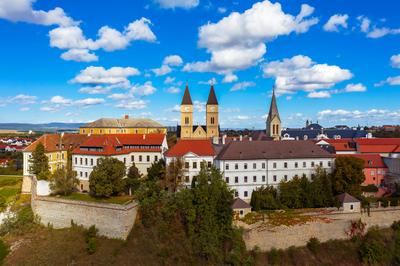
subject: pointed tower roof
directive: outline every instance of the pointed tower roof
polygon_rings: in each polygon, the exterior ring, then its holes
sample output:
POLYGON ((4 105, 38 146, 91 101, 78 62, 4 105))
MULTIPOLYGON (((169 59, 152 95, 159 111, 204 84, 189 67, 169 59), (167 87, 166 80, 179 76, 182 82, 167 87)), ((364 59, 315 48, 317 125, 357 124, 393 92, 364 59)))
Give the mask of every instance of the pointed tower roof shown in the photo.
POLYGON ((277 105, 275 93, 275 88, 274 86, 273 91, 272 98, 270 108, 268 117, 271 121, 276 115, 280 121, 280 117, 277 105))
POLYGON ((186 86, 184 94, 181 105, 191 105, 193 104, 192 101, 189 90, 188 85, 187 83, 186 86))
POLYGON ((211 85, 210 92, 208 98, 207 105, 218 105, 218 103, 214 88, 214 85, 211 85))

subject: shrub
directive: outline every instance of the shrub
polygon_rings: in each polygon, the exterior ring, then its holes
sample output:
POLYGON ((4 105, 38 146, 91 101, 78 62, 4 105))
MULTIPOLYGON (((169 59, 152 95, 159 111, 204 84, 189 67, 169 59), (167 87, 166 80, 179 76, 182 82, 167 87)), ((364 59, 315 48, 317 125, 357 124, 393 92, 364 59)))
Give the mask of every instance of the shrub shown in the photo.
POLYGON ((400 221, 394 221, 391 226, 391 228, 395 231, 399 231, 400 229, 400 221))
POLYGON ((387 254, 386 250, 384 245, 379 242, 375 240, 370 240, 372 241, 366 241, 361 245, 360 250, 360 255, 363 262, 370 265, 374 265, 383 262, 387 254))
POLYGON ((98 229, 94 226, 96 225, 93 225, 89 227, 86 231, 86 239, 93 238, 97 237, 98 231, 98 229))
POLYGON ((9 252, 9 250, 5 243, 0 238, 0 264, 3 265, 3 261, 9 252))
POLYGON ((311 237, 307 243, 307 247, 311 252, 316 253, 320 245, 320 241, 316 237, 312 237, 312 239, 311 237))
POLYGON ((94 226, 96 225, 92 225, 86 230, 85 234, 87 246, 87 250, 89 254, 93 254, 96 252, 97 248, 97 242, 96 238, 98 233, 98 229, 94 226))
POLYGON ((9 233, 17 234, 21 234, 25 232, 30 231, 36 224, 38 219, 34 214, 30 206, 26 206, 22 208, 14 215, 10 215, 6 217, 3 221, 2 225, 0 227, 0 236, 3 236, 9 233))
POLYGON ((374 193, 378 191, 378 187, 374 186, 376 185, 371 184, 366 186, 361 186, 361 190, 364 192, 367 192, 374 193))
POLYGON ((346 232, 349 237, 354 240, 355 239, 359 238, 364 235, 366 226, 366 223, 362 222, 360 218, 358 221, 351 221, 351 224, 349 230, 347 231, 346 232))
POLYGON ((0 207, 6 207, 6 199, 2 196, 0 194, 0 207))
POLYGON ((268 253, 268 263, 271 265, 275 265, 279 264, 280 258, 282 253, 281 251, 276 249, 277 248, 272 248, 268 253))

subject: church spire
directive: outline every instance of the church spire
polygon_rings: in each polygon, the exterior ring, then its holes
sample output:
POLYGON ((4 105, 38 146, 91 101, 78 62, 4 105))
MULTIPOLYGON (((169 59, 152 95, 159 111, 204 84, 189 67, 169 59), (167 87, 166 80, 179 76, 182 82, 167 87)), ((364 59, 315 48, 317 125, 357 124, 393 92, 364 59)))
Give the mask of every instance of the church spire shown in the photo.
POLYGON ((277 117, 280 121, 280 117, 277 105, 275 93, 275 85, 273 88, 273 91, 271 103, 269 113, 269 119, 271 120, 275 117, 277 117))
POLYGON ((214 86, 215 85, 211 84, 210 92, 208 98, 207 105, 218 105, 218 103, 214 88, 214 86))
POLYGON ((192 101, 188 86, 187 82, 186 85, 186 86, 184 94, 181 105, 191 105, 193 104, 192 101))

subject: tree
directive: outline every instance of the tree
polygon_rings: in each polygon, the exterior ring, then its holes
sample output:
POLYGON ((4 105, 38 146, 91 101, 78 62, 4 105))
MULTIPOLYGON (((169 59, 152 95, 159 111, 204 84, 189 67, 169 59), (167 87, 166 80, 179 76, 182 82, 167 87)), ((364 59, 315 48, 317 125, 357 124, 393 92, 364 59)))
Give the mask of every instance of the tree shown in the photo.
POLYGON ((63 169, 65 168, 60 168, 55 171, 52 175, 51 180, 50 187, 54 194, 64 195, 68 195, 72 193, 76 188, 76 187, 79 183, 79 181, 76 177, 77 175, 76 171, 68 170, 63 169))
POLYGON ((166 177, 164 181, 164 187, 168 189, 171 192, 176 192, 178 187, 181 183, 185 173, 183 160, 181 158, 177 158, 173 160, 172 160, 167 167, 166 177))
POLYGON ((109 197, 115 195, 117 195, 123 191, 125 186, 123 179, 126 174, 126 168, 124 163, 115 158, 100 158, 98 165, 95 166, 89 178, 89 184, 90 192, 93 196, 98 197, 109 197))
POLYGON ((301 198, 302 194, 300 183, 300 179, 296 176, 290 181, 286 182, 282 181, 279 185, 280 197, 279 195, 280 201, 281 203, 289 208, 299 208, 303 207, 301 198))
POLYGON ((154 162, 148 170, 147 177, 147 179, 156 181, 157 180, 164 180, 165 178, 166 171, 165 166, 165 161, 161 159, 160 161, 154 162))
POLYGON ((29 172, 37 177, 38 180, 46 180, 49 178, 50 174, 48 159, 47 155, 45 153, 45 148, 43 144, 39 142, 35 149, 32 153, 32 157, 29 161, 30 163, 29 172))
POLYGON ((265 209, 272 209, 270 210, 279 209, 281 206, 278 197, 278 193, 276 189, 272 186, 267 186, 265 187, 263 186, 253 191, 251 199, 251 203, 250 203, 254 210, 257 211, 265 209))
POLYGON ((139 188, 140 184, 141 175, 139 172, 138 168, 137 168, 134 163, 129 169, 128 172, 127 177, 125 180, 128 190, 129 188, 129 192, 130 196, 132 194, 132 190, 135 191, 139 188))
POLYGON ((360 197, 362 192, 361 189, 361 184, 365 181, 365 176, 363 172, 364 164, 363 160, 355 157, 347 156, 341 156, 336 158, 335 165, 335 169, 332 175, 332 182, 334 193, 338 194, 346 192, 356 197, 360 197))

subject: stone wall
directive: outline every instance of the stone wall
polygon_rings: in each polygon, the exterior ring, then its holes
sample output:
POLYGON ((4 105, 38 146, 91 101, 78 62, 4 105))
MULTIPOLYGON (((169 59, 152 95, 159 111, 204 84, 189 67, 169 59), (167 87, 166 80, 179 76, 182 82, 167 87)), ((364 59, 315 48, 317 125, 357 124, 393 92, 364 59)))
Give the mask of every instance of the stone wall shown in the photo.
POLYGON ((29 194, 31 193, 32 185, 32 177, 27 175, 24 175, 23 178, 21 193, 25 194, 29 194))
POLYGON ((302 225, 288 226, 273 226, 257 224, 249 226, 241 224, 245 229, 244 239, 249 250, 257 246, 263 251, 267 251, 274 247, 278 249, 285 249, 291 246, 305 246, 311 237, 316 237, 322 242, 335 239, 348 239, 346 232, 350 228, 351 221, 360 219, 367 224, 367 228, 374 226, 383 228, 390 227, 393 222, 400 220, 400 208, 381 208, 371 211, 370 217, 365 213, 339 213, 328 215, 321 215, 317 221, 307 223, 302 225))
POLYGON ((104 203, 97 203, 62 199, 54 197, 47 197, 37 196, 35 192, 35 180, 32 181, 32 196, 31 203, 33 212, 40 217, 40 220, 43 225, 51 224, 55 228, 67 228, 71 226, 71 221, 86 228, 95 225, 98 230, 100 235, 105 236, 109 238, 126 239, 134 225, 137 213, 138 205, 136 201, 124 205, 104 203))

